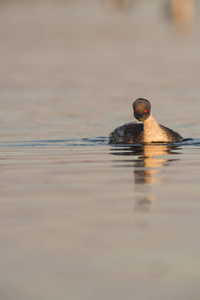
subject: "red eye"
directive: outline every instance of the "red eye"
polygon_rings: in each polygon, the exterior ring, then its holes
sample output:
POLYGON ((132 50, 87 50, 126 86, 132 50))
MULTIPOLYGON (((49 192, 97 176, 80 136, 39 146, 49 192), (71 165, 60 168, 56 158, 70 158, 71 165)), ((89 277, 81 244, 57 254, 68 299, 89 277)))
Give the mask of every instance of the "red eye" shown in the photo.
POLYGON ((135 114, 135 110, 134 108, 134 112, 135 114))
POLYGON ((147 109, 146 110, 145 108, 144 113, 147 113, 147 109))

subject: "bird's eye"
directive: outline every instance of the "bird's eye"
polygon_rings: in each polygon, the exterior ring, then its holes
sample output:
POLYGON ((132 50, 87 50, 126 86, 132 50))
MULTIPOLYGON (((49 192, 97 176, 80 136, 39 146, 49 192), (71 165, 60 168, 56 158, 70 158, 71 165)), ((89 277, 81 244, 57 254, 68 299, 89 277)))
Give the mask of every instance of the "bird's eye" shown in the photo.
POLYGON ((134 114, 136 112, 134 108, 134 114))
POLYGON ((145 108, 144 113, 147 113, 147 109, 146 110, 145 108))

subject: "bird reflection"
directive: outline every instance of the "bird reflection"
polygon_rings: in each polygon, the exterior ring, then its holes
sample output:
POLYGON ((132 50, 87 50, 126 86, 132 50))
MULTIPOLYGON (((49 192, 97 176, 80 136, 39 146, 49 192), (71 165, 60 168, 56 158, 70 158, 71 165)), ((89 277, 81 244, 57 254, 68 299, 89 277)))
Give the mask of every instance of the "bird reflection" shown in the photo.
POLYGON ((134 145, 126 147, 117 147, 111 149, 111 154, 124 157, 123 159, 116 162, 122 163, 123 161, 123 166, 130 166, 130 163, 133 168, 134 180, 135 202, 135 210, 139 212, 146 212, 150 211, 153 202, 156 197, 151 193, 151 189, 154 184, 159 184, 163 181, 163 177, 161 175, 163 168, 167 167, 170 163, 176 160, 175 158, 170 159, 170 155, 175 154, 179 154, 175 149, 177 150, 177 146, 173 145, 161 144, 145 144, 143 145, 134 145), (128 156, 132 156, 133 158, 132 160, 124 158, 128 156))
POLYGON ((135 209, 136 210, 139 212, 149 212, 151 208, 151 205, 154 200, 155 197, 151 195, 147 195, 142 198, 138 198, 136 202, 135 209))
MULTIPOLYGON (((155 145, 145 145, 141 146, 142 148, 142 155, 140 155, 136 163, 135 164, 134 175, 135 173, 135 183, 138 184, 142 183, 147 184, 157 183, 161 183, 161 177, 157 175, 161 172, 162 168, 163 167, 167 165, 170 161, 173 161, 167 156, 172 153, 173 148, 172 148, 167 145, 157 145, 153 144, 155 145)), ((141 148, 140 151, 141 153, 141 148)))

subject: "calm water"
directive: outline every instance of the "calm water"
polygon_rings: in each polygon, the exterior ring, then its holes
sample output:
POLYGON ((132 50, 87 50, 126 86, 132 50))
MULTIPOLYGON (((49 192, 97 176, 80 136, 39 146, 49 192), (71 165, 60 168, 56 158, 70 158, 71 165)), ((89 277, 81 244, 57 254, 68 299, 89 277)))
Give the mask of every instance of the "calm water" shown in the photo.
POLYGON ((200 51, 200 26, 198 1, 187 1, 187 9, 177 17, 167 1, 86 1, 75 1, 29 1, 0 1, 0 55, 1 59, 0 78, 0 138, 0 183, 1 187, 0 250, 0 298, 6 300, 20 299, 41 300, 67 299, 74 300, 168 299, 195 300, 200 298, 200 242, 199 238, 200 224, 200 123, 199 119, 200 103, 200 51), (108 144, 108 134, 117 126, 132 120, 132 102, 138 97, 147 97, 151 102, 154 117, 161 123, 176 130, 186 138, 194 139, 175 145, 156 144, 152 145, 114 146, 108 144))

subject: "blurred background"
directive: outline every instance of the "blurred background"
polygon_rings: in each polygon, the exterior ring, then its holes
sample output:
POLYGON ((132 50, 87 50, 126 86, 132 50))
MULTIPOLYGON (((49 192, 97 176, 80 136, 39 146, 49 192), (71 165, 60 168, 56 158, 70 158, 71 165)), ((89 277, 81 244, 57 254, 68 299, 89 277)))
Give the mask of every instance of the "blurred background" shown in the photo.
POLYGON ((176 129, 182 127, 182 134, 196 136, 198 131, 195 126, 191 132, 189 127, 197 124, 199 113, 188 104, 198 105, 200 93, 199 79, 200 75, 200 36, 199 0, 87 0, 83 1, 57 0, 32 0, 27 1, 17 0, 0 0, 0 7, 0 101, 1 105, 0 116, 1 123, 0 134, 3 140, 36 139, 99 136, 107 136, 112 129, 122 123, 132 121, 132 102, 138 97, 145 97, 152 102, 154 115, 159 121, 176 129))
POLYGON ((199 235, 200 221, 199 188, 200 176, 199 143, 200 124, 199 120, 200 102, 200 0, 23 0, 0 0, 0 7, 0 233, 1 241, 0 254, 0 295, 2 300, 94 300, 170 299, 195 300, 200 298, 199 280, 200 276, 200 248, 199 235), (153 114, 159 123, 176 130, 183 136, 199 139, 178 145, 145 145, 126 148, 107 145, 109 133, 117 126, 133 120, 132 103, 138 96, 151 100, 153 114))

